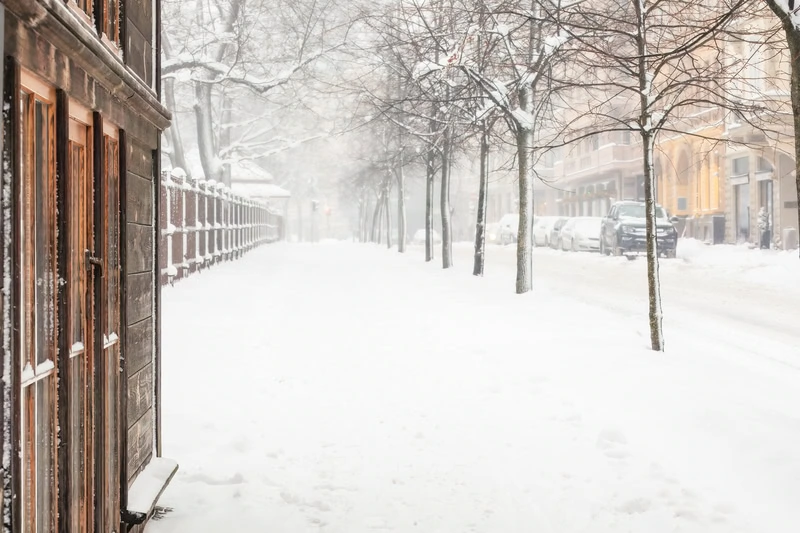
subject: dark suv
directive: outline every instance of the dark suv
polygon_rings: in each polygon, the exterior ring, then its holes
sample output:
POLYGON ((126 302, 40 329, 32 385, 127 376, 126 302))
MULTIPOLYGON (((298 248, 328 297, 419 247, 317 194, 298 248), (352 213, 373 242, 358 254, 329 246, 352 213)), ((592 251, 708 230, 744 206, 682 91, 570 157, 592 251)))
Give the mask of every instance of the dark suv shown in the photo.
MULTIPOLYGON (((638 255, 646 253, 646 232, 645 203, 637 201, 620 201, 612 205, 607 216, 603 220, 600 242, 600 252, 605 255, 625 256, 629 259, 633 259, 638 255)), ((677 237, 677 232, 673 224, 678 221, 677 217, 669 218, 663 207, 656 205, 657 249, 659 254, 673 259, 676 255, 677 237)))

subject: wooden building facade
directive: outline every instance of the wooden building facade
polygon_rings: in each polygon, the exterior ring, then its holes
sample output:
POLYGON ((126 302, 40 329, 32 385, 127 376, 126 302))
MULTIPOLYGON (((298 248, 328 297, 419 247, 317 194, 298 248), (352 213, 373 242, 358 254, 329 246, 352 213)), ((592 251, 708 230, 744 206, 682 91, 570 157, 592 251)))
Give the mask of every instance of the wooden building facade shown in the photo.
POLYGON ((169 125, 169 114, 160 102, 159 51, 159 0, 0 0, 4 52, 3 95, 2 255, 3 377, 3 531, 8 533, 79 532, 115 533, 142 529, 156 502, 178 465, 160 456, 160 370, 158 248, 155 244, 159 196, 160 133, 169 125))

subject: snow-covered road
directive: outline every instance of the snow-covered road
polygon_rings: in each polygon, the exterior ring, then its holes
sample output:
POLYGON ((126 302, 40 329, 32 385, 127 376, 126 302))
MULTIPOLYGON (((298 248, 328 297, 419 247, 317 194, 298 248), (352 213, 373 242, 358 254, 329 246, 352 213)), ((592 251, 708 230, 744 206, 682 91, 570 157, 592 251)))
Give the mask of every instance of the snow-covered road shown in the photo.
POLYGON ((537 249, 535 294, 513 295, 513 250, 491 248, 486 279, 469 276, 469 247, 456 246, 457 268, 448 272, 422 262, 417 249, 404 256, 375 247, 346 244, 274 245, 164 290, 163 374, 164 454, 178 460, 182 467, 160 503, 175 509, 150 527, 153 533, 237 531, 361 533, 378 530, 392 531, 516 533, 627 532, 779 533, 795 531, 800 515, 800 342, 794 303, 800 295, 797 285, 780 288, 781 271, 768 264, 769 280, 752 275, 760 267, 711 269, 700 257, 663 266, 668 354, 654 354, 647 349, 643 263, 537 249))

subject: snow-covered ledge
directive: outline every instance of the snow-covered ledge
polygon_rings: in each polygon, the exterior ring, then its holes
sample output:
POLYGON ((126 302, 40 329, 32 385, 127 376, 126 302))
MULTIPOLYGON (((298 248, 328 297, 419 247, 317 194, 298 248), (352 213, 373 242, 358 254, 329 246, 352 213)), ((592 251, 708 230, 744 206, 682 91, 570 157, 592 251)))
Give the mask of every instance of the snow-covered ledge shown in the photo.
POLYGON ((137 477, 129 489, 127 507, 124 513, 124 521, 130 525, 137 525, 143 523, 152 513, 159 499, 177 471, 179 466, 175 460, 164 458, 154 458, 137 477))

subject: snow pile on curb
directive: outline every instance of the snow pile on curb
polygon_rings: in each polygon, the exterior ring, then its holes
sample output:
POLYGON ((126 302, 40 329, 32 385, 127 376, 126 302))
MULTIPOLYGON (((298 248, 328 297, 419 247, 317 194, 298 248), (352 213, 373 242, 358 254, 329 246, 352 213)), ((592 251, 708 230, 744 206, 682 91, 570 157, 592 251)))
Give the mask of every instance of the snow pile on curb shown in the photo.
POLYGON ((677 257, 686 263, 697 267, 713 269, 713 272, 733 276, 737 276, 752 282, 773 285, 796 286, 800 277, 800 259, 797 251, 761 250, 746 244, 740 245, 709 245, 694 239, 680 239, 677 250, 677 257))

